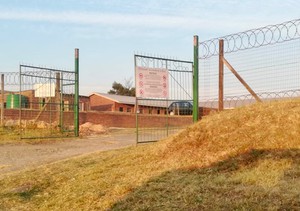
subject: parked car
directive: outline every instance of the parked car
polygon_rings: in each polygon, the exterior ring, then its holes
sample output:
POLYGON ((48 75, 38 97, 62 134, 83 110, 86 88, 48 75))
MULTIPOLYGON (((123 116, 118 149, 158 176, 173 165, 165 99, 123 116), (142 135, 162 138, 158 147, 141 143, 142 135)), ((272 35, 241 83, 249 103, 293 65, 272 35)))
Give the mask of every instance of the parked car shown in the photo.
POLYGON ((193 106, 191 102, 187 101, 177 101, 172 103, 171 103, 169 107, 168 108, 168 113, 171 115, 192 115, 193 111, 193 106))

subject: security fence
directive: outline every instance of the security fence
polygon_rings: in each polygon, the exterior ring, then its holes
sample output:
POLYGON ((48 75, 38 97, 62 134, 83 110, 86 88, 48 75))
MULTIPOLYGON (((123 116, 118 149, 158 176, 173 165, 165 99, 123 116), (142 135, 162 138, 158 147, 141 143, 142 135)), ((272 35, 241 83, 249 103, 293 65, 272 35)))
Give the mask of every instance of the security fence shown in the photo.
POLYGON ((137 95, 136 100, 136 115, 137 143, 142 143, 156 141, 175 133, 193 122, 192 115, 192 106, 193 92, 192 88, 193 74, 193 63, 188 61, 184 61, 172 59, 162 58, 140 55, 135 55, 136 85, 136 91, 137 95))
POLYGON ((299 97, 300 91, 300 30, 300 20, 293 20, 276 25, 272 25, 226 36, 198 43, 199 45, 199 102, 200 106, 213 108, 221 110, 245 105, 259 101, 266 101, 278 99, 285 99, 295 97, 299 97))

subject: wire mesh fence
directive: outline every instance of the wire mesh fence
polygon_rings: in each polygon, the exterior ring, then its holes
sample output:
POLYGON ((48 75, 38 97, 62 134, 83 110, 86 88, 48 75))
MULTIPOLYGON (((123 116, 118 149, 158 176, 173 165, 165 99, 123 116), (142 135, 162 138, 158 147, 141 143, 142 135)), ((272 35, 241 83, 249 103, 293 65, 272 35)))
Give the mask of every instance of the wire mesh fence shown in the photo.
POLYGON ((220 109, 220 101, 223 101, 223 105, 224 109, 238 107, 259 101, 263 101, 283 99, 295 97, 299 97, 299 88, 300 77, 299 73, 300 67, 300 27, 299 29, 300 20, 294 20, 285 23, 263 27, 214 39, 199 43, 199 92, 199 98, 201 106, 216 108, 220 109), (221 40, 223 40, 223 52, 220 46, 221 40), (222 66, 224 72, 219 71, 222 66))
POLYGON ((146 76, 139 75, 145 80, 136 79, 136 83, 141 83, 136 86, 138 95, 136 105, 136 114, 137 142, 140 143, 156 141, 176 133, 193 122, 192 117, 192 69, 193 67, 192 62, 161 58, 139 55, 135 55, 135 68, 143 68, 150 73, 152 71, 159 71, 164 70, 166 74, 160 76, 166 80, 161 83, 163 87, 161 90, 156 88, 161 85, 155 83, 156 78, 151 81, 152 85, 147 91, 147 81, 146 76), (162 93, 157 93, 152 96, 144 96, 145 92, 152 92, 150 91, 160 92, 162 93))
POLYGON ((74 136, 74 129, 75 87, 76 81, 74 72, 37 67, 25 65, 20 65, 19 72, 9 73, 1 73, 1 125, 6 128, 10 128, 18 131, 20 138, 38 138, 57 137, 74 136))

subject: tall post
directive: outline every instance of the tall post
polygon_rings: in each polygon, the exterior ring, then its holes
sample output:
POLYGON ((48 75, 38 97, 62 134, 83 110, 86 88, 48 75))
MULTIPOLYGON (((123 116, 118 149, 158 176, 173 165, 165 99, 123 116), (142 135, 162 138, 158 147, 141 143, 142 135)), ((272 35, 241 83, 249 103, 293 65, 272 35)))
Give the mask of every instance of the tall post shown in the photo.
MULTIPOLYGON (((168 108, 169 94, 168 97, 166 99, 166 112, 167 110, 166 115, 167 115, 166 122, 167 132, 166 130, 167 134, 166 134, 168 138, 169 134, 169 115, 168 108)), ((165 67, 168 72, 169 75, 168 64, 168 60, 166 60, 166 66, 165 67)))
POLYGON ((219 40, 219 95, 218 110, 221 111, 224 109, 224 60, 223 62, 224 54, 224 40, 220 39, 222 40, 219 40))
MULTIPOLYGON (((138 144, 139 134, 138 120, 138 116, 139 108, 138 110, 139 105, 138 105, 137 90, 138 92, 137 88, 136 88, 135 99, 135 106, 136 122, 136 145, 138 144)), ((136 55, 134 55, 134 63, 135 79, 135 87, 138 87, 137 86, 137 81, 136 77, 137 73, 136 67, 137 69, 136 59, 136 55)))
POLYGON ((76 48, 75 51, 75 91, 74 108, 74 128, 75 136, 78 137, 79 135, 79 49, 76 48))
POLYGON ((4 122, 4 91, 5 93, 4 88, 4 74, 1 74, 1 126, 3 126, 4 122))
MULTIPOLYGON (((21 98, 22 82, 22 67, 20 64, 19 69, 19 105, 21 105, 21 98)), ((19 134, 20 134, 19 138, 22 139, 22 130, 21 126, 22 112, 21 106, 19 106, 19 134)))
POLYGON ((63 129, 64 121, 63 115, 64 113, 64 101, 63 96, 64 98, 63 93, 64 93, 63 86, 63 75, 61 72, 60 81, 61 79, 60 88, 60 98, 59 96, 60 100, 59 104, 60 106, 59 110, 60 116, 60 120, 59 120, 61 128, 61 132, 63 132, 64 128, 63 129))
MULTIPOLYGON (((62 128, 63 126, 61 120, 60 122, 61 118, 62 115, 61 110, 60 96, 61 90, 60 91, 61 83, 61 79, 60 74, 58 71, 55 75, 56 80, 55 87, 55 105, 56 105, 54 109, 53 109, 51 103, 50 106, 51 104, 50 112, 51 110, 50 114, 52 113, 52 109, 53 110, 55 110, 56 116, 56 120, 57 122, 58 120, 60 129, 62 132, 62 128)), ((50 120, 51 121, 51 117, 50 120)), ((49 122, 51 123, 53 122, 49 122)))
POLYGON ((193 74, 193 122, 197 122, 199 118, 199 81, 198 83, 199 77, 199 72, 198 74, 199 69, 199 65, 198 50, 199 45, 198 42, 198 37, 196 34, 194 37, 194 57, 193 74))

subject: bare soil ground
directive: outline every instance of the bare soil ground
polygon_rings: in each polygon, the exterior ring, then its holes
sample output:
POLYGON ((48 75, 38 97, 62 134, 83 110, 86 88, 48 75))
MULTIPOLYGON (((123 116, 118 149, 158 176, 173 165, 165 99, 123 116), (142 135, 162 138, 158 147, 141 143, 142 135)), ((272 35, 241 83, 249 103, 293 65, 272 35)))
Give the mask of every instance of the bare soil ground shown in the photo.
POLYGON ((16 143, 14 144, 10 144, 0 145, 0 177, 11 172, 34 168, 40 165, 51 163, 70 158, 71 157, 78 156, 95 152, 99 151, 103 151, 121 148, 134 145, 135 143, 135 135, 134 130, 119 130, 111 131, 105 134, 90 136, 85 138, 61 141, 56 141, 44 143, 34 144, 20 144, 16 143))

